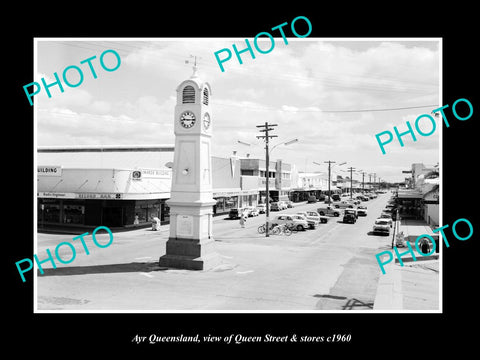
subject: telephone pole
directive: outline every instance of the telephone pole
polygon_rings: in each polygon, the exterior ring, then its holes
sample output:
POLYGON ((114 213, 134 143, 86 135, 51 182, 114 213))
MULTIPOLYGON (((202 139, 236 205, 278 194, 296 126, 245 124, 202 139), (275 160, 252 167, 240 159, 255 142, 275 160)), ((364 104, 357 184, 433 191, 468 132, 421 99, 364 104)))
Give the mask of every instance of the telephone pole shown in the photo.
POLYGON ((256 128, 262 128, 258 131, 266 133, 264 135, 256 136, 257 138, 261 138, 265 140, 266 160, 266 169, 265 173, 266 183, 266 232, 265 230, 266 237, 269 237, 269 209, 270 211, 269 200, 270 196, 269 195, 269 146, 268 148, 270 138, 277 137, 277 135, 269 135, 269 131, 274 131, 273 127, 279 125, 275 124, 269 124, 266 121, 264 125, 257 125, 256 128))
POLYGON ((350 199, 352 199, 352 181, 353 181, 352 177, 352 173, 354 169, 355 168, 351 167, 347 169, 350 170, 350 199))
POLYGON ((324 163, 328 163, 328 205, 332 204, 331 203, 331 190, 330 186, 331 180, 331 164, 336 162, 334 161, 324 161, 324 163))

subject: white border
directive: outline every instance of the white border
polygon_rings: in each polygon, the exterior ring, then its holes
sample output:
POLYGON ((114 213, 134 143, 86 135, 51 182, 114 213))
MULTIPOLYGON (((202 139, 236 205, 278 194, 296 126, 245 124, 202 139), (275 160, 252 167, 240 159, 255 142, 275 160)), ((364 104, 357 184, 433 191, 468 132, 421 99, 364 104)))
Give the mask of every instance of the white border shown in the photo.
MULTIPOLYGON (((439 288, 439 310, 433 310, 39 310, 37 304, 37 272, 34 265, 34 313, 148 313, 177 313, 181 314, 188 313, 198 314, 213 313, 250 313, 254 314, 263 313, 288 314, 292 313, 305 314, 324 314, 331 313, 347 315, 352 314, 372 314, 385 313, 390 314, 399 313, 403 314, 410 313, 443 313, 443 241, 439 256, 439 277, 440 281, 439 288)), ((438 41, 439 47, 439 106, 443 105, 443 38, 439 37, 422 38, 410 37, 398 37, 344 38, 324 38, 306 37, 304 38, 288 38, 288 41, 328 41, 332 42, 381 41, 393 42, 398 41, 438 41)), ((34 77, 37 77, 37 45, 39 41, 144 41, 149 42, 162 41, 244 41, 244 38, 118 38, 114 37, 102 38, 87 37, 65 38, 56 38, 33 38, 34 46, 34 77)), ((37 146, 37 106, 34 102, 34 164, 33 171, 35 175, 33 199, 34 209, 34 254, 37 254, 37 195, 37 156, 36 152, 37 146)), ((439 218, 440 226, 443 226, 443 126, 440 126, 439 138, 439 157, 440 183, 439 218)), ((282 37, 274 37, 280 39, 282 37)))

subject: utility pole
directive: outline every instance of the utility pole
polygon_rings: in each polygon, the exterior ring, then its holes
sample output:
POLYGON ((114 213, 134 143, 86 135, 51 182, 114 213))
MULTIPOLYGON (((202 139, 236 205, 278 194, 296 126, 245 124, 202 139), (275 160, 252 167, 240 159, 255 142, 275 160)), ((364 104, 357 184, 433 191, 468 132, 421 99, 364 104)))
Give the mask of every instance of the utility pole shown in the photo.
POLYGON ((375 191, 376 183, 376 173, 372 174, 374 175, 374 189, 375 191))
POLYGON ((269 210, 270 212, 269 200, 269 146, 268 148, 270 138, 277 137, 277 135, 269 135, 269 131, 274 131, 273 127, 279 125, 275 124, 269 124, 266 121, 265 124, 255 126, 258 128, 263 128, 258 131, 266 133, 264 134, 266 135, 256 136, 257 138, 261 138, 265 140, 266 160, 266 170, 265 174, 266 182, 266 232, 265 230, 266 237, 269 237, 269 210))
POLYGON ((331 203, 331 190, 330 186, 331 180, 331 164, 336 162, 334 161, 324 161, 324 163, 328 163, 328 198, 328 205, 332 204, 331 203))
POLYGON ((365 172, 362 172, 362 190, 363 194, 365 190, 364 187, 364 182, 365 172))
POLYGON ((355 168, 351 167, 347 169, 350 170, 350 199, 352 199, 352 183, 353 185, 352 181, 353 181, 352 177, 352 173, 354 169, 355 168))

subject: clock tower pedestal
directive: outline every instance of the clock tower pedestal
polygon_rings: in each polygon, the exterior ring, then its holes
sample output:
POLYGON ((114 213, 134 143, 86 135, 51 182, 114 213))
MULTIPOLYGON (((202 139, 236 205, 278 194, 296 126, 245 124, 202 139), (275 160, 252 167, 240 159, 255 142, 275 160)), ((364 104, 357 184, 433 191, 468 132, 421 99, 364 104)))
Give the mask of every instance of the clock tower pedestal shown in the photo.
POLYGON ((221 262, 220 256, 216 253, 212 230, 213 207, 216 203, 212 196, 211 147, 212 125, 212 114, 210 104, 211 89, 207 82, 203 82, 196 76, 194 67, 194 73, 191 78, 182 82, 177 88, 177 100, 174 117, 175 147, 172 176, 171 198, 166 202, 170 208, 170 231, 169 238, 166 244, 166 253, 158 259, 160 266, 193 270, 206 270, 216 266, 221 262))

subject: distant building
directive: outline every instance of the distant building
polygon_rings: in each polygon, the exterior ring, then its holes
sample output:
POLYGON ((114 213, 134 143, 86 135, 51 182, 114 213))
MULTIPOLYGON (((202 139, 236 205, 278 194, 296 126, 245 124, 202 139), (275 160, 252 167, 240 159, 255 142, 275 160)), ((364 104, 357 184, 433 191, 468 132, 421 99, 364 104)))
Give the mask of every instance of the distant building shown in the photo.
POLYGON ((402 189, 398 191, 397 202, 399 206, 399 215, 403 218, 423 219, 430 226, 435 227, 439 225, 439 191, 440 186, 439 169, 438 165, 432 166, 426 166, 420 163, 413 163, 411 172, 412 176, 408 182, 410 186, 408 189, 402 189))

